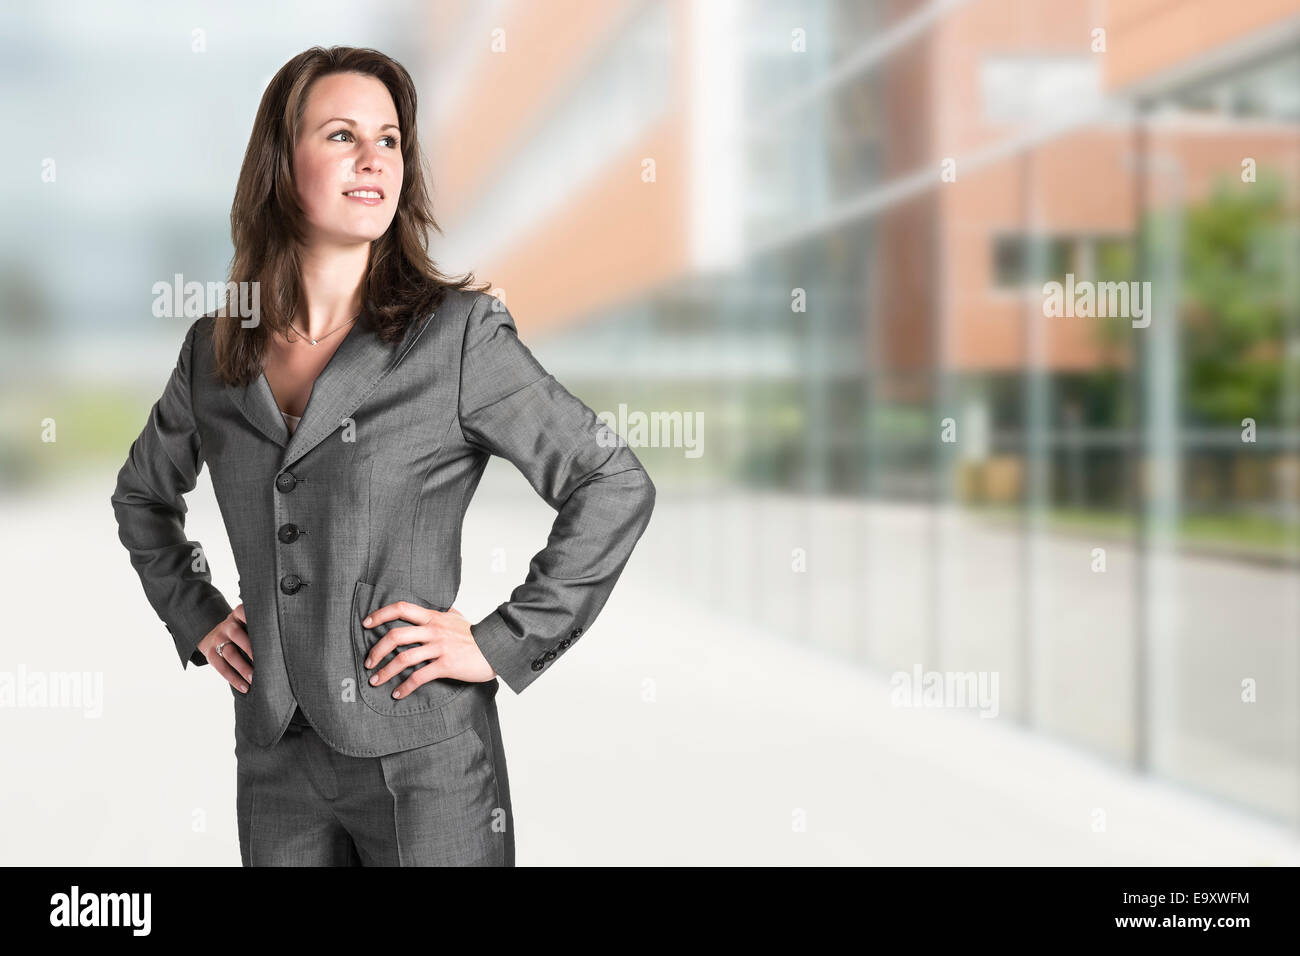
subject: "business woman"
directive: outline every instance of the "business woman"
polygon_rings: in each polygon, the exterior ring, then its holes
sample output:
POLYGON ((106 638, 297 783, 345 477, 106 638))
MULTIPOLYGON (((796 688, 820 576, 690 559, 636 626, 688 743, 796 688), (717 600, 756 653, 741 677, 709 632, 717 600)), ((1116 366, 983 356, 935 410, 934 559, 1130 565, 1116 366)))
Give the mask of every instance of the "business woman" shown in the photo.
POLYGON ((172 636, 181 664, 205 665, 229 684, 234 704, 239 838, 243 865, 514 865, 513 813, 495 700, 498 678, 520 694, 576 645, 601 610, 651 516, 655 487, 627 444, 535 360, 502 302, 471 283, 441 276, 427 256, 427 230, 436 229, 421 166, 414 85, 404 67, 373 49, 315 47, 293 58, 271 79, 258 109, 232 207, 232 283, 256 283, 260 312, 250 320, 231 306, 191 322, 174 371, 121 469, 111 498, 120 534, 150 603, 172 636), (507 601, 473 624, 453 606, 460 579, 460 532, 465 511, 491 454, 509 459, 557 512, 552 533, 507 601), (241 603, 233 609, 213 583, 199 543, 186 538, 184 499, 207 463, 238 570, 241 603))

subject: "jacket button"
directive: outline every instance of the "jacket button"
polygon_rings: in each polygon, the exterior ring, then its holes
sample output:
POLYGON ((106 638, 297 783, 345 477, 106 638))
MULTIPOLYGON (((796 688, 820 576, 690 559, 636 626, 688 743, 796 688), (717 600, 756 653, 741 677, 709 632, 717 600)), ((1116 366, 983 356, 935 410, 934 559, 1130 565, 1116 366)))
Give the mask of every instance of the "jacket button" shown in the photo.
POLYGON ((581 626, 577 626, 571 631, 570 636, 572 639, 576 639, 583 633, 583 629, 581 626))
POLYGON ((558 645, 559 649, 567 649, 572 642, 570 638, 565 638, 560 641, 558 645))
POLYGON ((296 477, 290 472, 285 472, 277 476, 275 484, 277 489, 283 493, 288 493, 295 489, 297 481, 296 477))
POLYGON ((301 580, 298 575, 291 573, 282 577, 280 584, 281 590, 287 594, 292 594, 297 592, 301 587, 301 580))
POLYGON ((278 538, 283 543, 291 543, 297 540, 300 532, 297 526, 292 523, 287 523, 278 528, 278 538))
POLYGON ((543 656, 544 661, 548 661, 553 660, 557 656, 557 652, 554 650, 548 650, 543 656))
POLYGON ((534 671, 538 671, 542 670, 545 665, 543 660, 540 658, 533 660, 531 664, 531 669, 534 671))

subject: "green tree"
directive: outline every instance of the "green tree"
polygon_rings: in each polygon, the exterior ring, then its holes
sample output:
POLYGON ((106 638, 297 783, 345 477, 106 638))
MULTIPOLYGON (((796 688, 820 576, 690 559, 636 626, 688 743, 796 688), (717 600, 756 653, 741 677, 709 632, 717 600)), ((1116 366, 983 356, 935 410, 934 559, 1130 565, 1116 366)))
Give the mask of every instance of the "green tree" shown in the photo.
POLYGON ((1250 185, 1219 180, 1209 201, 1187 210, 1182 234, 1181 317, 1184 406, 1199 425, 1238 425, 1245 416, 1261 421, 1273 418, 1278 412, 1286 354, 1284 328, 1285 300, 1283 265, 1286 255, 1286 218, 1281 180, 1271 174, 1250 185))

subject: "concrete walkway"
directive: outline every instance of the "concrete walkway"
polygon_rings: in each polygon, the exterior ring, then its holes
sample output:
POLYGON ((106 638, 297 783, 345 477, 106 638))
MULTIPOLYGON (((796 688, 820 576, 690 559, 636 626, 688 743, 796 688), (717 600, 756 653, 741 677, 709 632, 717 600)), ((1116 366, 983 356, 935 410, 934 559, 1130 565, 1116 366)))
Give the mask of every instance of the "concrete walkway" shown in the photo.
MULTIPOLYGON (((653 523, 610 601, 575 653, 517 697, 503 686, 498 698, 514 800, 519 865, 826 864, 1296 865, 1300 842, 1288 827, 1176 786, 1131 774, 1119 763, 971 712, 891 706, 888 680, 782 629, 740 621, 722 602, 683 597, 664 563, 684 547, 674 494, 661 487, 653 523)), ((0 649, 0 671, 77 671, 103 677, 102 713, 94 717, 74 708, 0 707, 9 783, 0 795, 2 864, 239 865, 234 803, 233 718, 227 685, 205 668, 181 671, 167 634, 145 600, 117 536, 109 501, 115 475, 107 472, 0 505, 7 546, 0 557, 10 619, 0 649)), ((530 556, 544 545, 552 514, 507 463, 494 461, 465 523, 463 588, 455 605, 473 621, 490 611, 523 579, 530 556), (506 571, 490 571, 497 548, 504 548, 506 571)), ((187 531, 205 545, 219 587, 234 597, 234 567, 205 471, 191 501, 187 531)), ((735 568, 697 569, 722 580, 735 568)))

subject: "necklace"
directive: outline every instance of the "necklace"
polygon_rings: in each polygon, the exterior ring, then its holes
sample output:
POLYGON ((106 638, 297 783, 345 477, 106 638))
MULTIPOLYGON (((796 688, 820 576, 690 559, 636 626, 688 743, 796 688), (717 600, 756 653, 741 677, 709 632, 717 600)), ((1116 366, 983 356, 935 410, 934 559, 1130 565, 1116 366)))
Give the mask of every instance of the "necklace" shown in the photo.
POLYGON ((301 332, 296 325, 291 322, 290 324, 293 329, 309 341, 310 345, 315 346, 322 340, 332 335, 340 329, 354 321, 360 317, 360 313, 351 319, 339 325, 317 338, 313 338, 306 334, 301 332))

